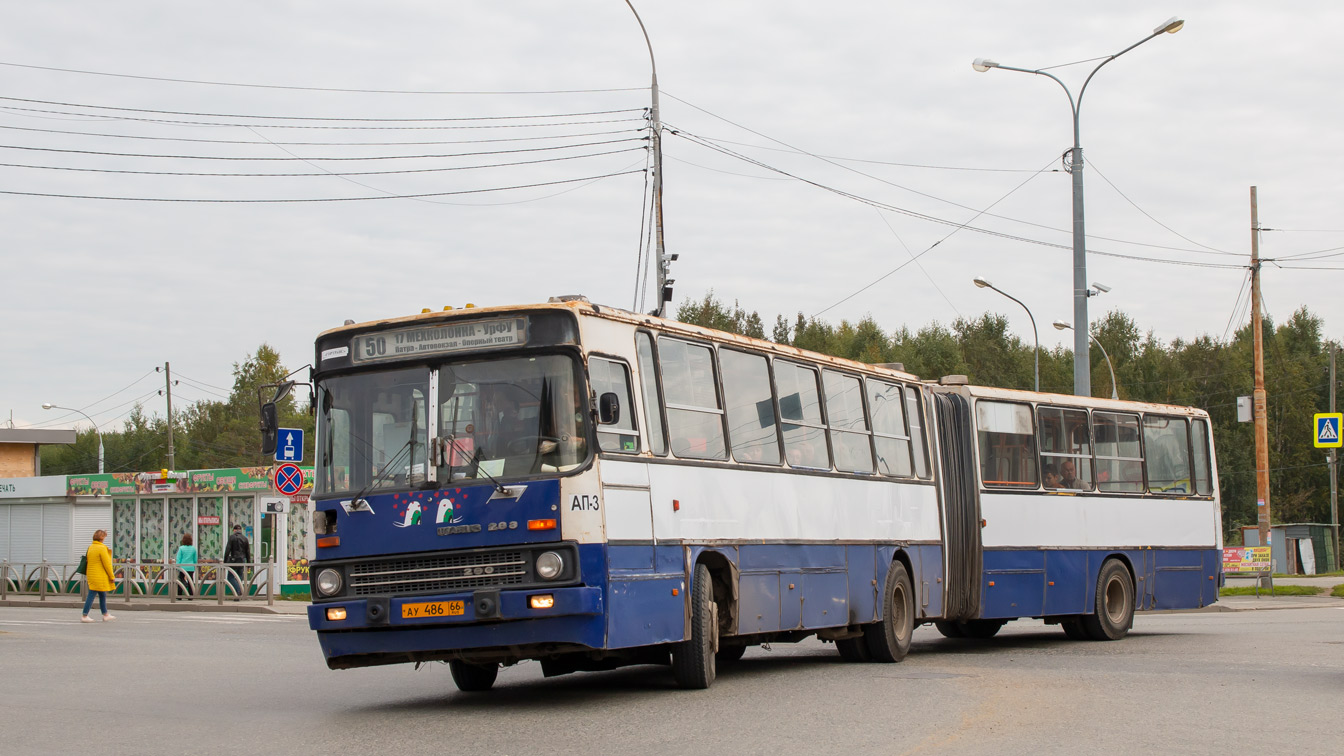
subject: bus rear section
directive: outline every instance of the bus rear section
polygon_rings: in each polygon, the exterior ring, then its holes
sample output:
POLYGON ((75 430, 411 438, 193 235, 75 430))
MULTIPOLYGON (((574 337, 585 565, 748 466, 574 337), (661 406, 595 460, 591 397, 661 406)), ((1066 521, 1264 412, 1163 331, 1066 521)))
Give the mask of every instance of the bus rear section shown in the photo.
POLYGON ((1208 413, 1189 408, 965 386, 938 387, 939 420, 949 419, 954 404, 965 419, 940 426, 940 442, 975 453, 942 462, 962 479, 959 492, 948 495, 951 589, 969 598, 952 606, 937 628, 949 637, 988 637, 1010 619, 1035 616, 1062 627, 1072 639, 1116 640, 1128 633, 1136 611, 1199 608, 1216 602, 1221 558, 1221 515, 1208 413))

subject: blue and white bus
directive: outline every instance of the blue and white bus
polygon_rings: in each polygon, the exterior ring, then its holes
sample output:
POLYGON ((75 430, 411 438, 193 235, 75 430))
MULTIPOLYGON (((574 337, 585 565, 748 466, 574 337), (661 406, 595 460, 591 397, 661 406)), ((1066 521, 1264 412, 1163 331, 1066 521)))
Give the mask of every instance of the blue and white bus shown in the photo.
POLYGON ((411 662, 447 661, 459 689, 490 689, 501 666, 535 658, 546 675, 638 664, 669 664, 681 687, 704 688, 749 645, 821 637, 851 661, 896 662, 906 656, 915 626, 932 622, 949 637, 989 637, 1011 618, 1040 617, 1078 639, 1119 639, 1129 631, 1135 610, 1200 607, 1216 601, 1222 532, 1208 415, 1194 409, 927 382, 894 366, 874 366, 568 298, 530 306, 462 309, 345 326, 321 334, 316 345, 317 448, 309 620, 331 669, 411 662))

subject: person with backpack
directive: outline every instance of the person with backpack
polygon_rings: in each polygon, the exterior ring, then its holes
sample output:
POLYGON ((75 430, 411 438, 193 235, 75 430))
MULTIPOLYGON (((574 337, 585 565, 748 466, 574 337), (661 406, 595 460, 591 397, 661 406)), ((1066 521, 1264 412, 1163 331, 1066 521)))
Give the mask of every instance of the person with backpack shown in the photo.
POLYGON ((93 534, 92 541, 85 555, 86 564, 85 571, 88 591, 82 610, 81 622, 90 623, 94 621, 88 615, 96 594, 103 621, 112 621, 117 618, 108 613, 106 602, 107 591, 115 590, 114 573, 109 549, 103 542, 107 535, 105 530, 99 529, 93 534))
POLYGON ((236 523, 232 529, 232 533, 227 542, 224 554, 224 563, 234 566, 228 566, 228 581, 234 587, 236 595, 242 596, 243 586, 243 580, 246 576, 246 569, 244 565, 251 562, 251 554, 250 543, 242 531, 242 526, 236 523))

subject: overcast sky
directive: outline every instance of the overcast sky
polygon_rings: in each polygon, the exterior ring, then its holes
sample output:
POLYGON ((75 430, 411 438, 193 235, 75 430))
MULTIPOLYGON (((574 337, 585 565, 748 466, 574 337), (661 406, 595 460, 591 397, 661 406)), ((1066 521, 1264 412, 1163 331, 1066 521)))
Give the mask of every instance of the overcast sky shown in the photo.
MULTIPOLYGON (((646 162, 641 119, 649 101, 649 52, 623 0, 266 3, 10 2, 0 32, 0 355, 0 422, 65 427, 80 418, 39 408, 44 401, 82 409, 114 431, 138 397, 152 414, 164 412, 155 365, 173 363, 175 404, 220 397, 230 387, 232 364, 269 342, 292 369, 311 361, 314 336, 332 326, 450 306, 528 303, 571 292, 628 309, 635 300, 646 162)), ((1031 325, 1019 306, 970 282, 981 274, 1032 308, 1044 348, 1071 341, 1048 324, 1072 318, 1071 187, 1059 157, 1073 143, 1068 99, 1053 81, 1023 73, 971 70, 977 56, 1024 68, 1052 68, 1075 92, 1094 65, 1178 15, 1187 23, 1110 62, 1091 82, 1082 109, 1090 279, 1113 289, 1090 302, 1094 318, 1119 307, 1164 340, 1224 334, 1246 320, 1244 284, 1251 240, 1249 186, 1259 186, 1262 255, 1313 271, 1265 267, 1263 300, 1277 321, 1307 305, 1339 339, 1344 307, 1335 293, 1344 277, 1344 154, 1336 137, 1344 112, 1335 71, 1344 6, 1337 2, 1094 3, 969 0, 957 3, 637 1, 657 58, 665 136, 665 228, 678 301, 710 291, 772 319, 801 312, 835 322, 871 314, 888 331, 998 312, 1030 343, 1031 325)))

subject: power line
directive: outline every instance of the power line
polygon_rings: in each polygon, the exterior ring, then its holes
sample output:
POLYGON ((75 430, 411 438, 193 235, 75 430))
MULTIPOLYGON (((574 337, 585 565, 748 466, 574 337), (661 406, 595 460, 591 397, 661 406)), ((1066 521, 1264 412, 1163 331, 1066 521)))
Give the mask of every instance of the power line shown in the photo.
POLYGON ((7 145, 0 144, 0 149, 8 149, 66 154, 89 155, 108 157, 120 157, 187 160, 207 160, 241 162, 329 161, 336 162, 384 160, 437 159, 488 155, 517 154, 532 152, 555 151, 583 147, 603 146, 644 140, 643 136, 574 144, 521 148, 506 150, 493 150, 450 153, 407 155, 280 157, 274 156, 258 157, 236 156, 175 155, 148 153, 130 153, 7 145))
POLYGON ((457 95, 547 95, 647 91, 646 87, 551 90, 476 91, 413 90, 396 90, 322 87, 225 82, 138 75, 63 68, 6 62, 0 62, 0 66, 85 75, 213 86, 303 91, 372 94, 457 95))
POLYGON ((381 196, 313 198, 222 199, 196 198, 132 197, 94 195, 86 195, 0 190, 0 195, 41 197, 65 199, 79 199, 130 202, 192 203, 215 204, 278 204, 344 202, 398 199, 409 199, 489 193, 548 186, 553 186, 586 181, 591 181, 644 172, 640 169, 562 180, 479 189, 409 194, 392 194, 381 196))
MULTIPOLYGON (((106 138, 215 144, 252 145, 281 144, 291 146, 421 146, 451 144, 474 144, 537 141, 637 133, 643 131, 645 127, 574 133, 570 134, 526 136, 486 139, 410 141, 354 142, 340 142, 324 141, 310 142, 235 140, 120 134, 25 127, 9 125, 0 125, 0 129, 29 132, 106 138)), ((554 124, 561 127, 567 124, 554 124)))
MULTIPOLYGON (((356 176, 417 174, 508 167, 540 164, 619 154, 644 149, 643 147, 628 147, 622 149, 538 159, 478 165, 373 171, 286 173, 243 173, 211 172, 159 171, 93 168, 5 163, 0 163, 0 167, 113 174, 171 176, 254 178, 263 177, 282 177, 286 178, 303 177, 356 176)), ((292 158, 273 158, 287 160, 292 158)))
MULTIPOLYGON (((1214 254, 1234 256, 1242 256, 1238 254, 1217 249, 1203 244, 1181 234, 1157 219, 1137 204, 1121 190, 1107 177, 1098 168, 1094 158, 1090 163, 1093 170, 1118 194, 1143 215, 1155 223, 1183 240, 1207 250, 1204 254, 1214 254)), ((1200 250, 1188 250, 1197 253, 1200 250)))
POLYGON ((39 113, 55 115, 74 116, 78 118, 178 125, 218 127, 236 127, 261 126, 272 129, 349 130, 397 130, 410 131, 433 130, 458 130, 549 127, 629 122, 643 120, 640 118, 624 118, 557 122, 551 123, 503 124, 494 123, 476 126, 461 125, 449 126, 345 126, 323 125, 267 124, 195 121, 81 113, 77 112, 0 105, 0 109, 22 113, 39 113))
POLYGON ((418 118, 323 117, 241 114, 227 114, 202 112, 163 110, 97 105, 0 96, 0 101, 18 102, 65 107, 161 115, 175 115, 210 118, 232 118, 266 120, 290 120, 328 122, 342 121, 403 123, 414 122, 453 122, 502 120, 575 118, 599 115, 610 115, 634 112, 642 112, 645 108, 631 108, 599 111, 491 116, 478 116, 418 118))

